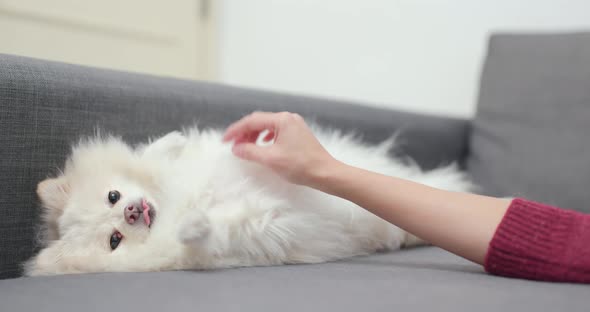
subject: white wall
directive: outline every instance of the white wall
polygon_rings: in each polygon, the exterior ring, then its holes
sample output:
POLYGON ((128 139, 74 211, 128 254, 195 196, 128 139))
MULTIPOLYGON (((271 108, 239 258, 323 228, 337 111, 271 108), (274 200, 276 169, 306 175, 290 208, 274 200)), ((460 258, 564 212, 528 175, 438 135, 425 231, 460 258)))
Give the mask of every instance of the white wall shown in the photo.
POLYGON ((485 49, 487 35, 490 30, 555 30, 590 29, 590 1, 586 0, 247 0, 222 0, 220 15, 219 62, 219 77, 222 81, 240 85, 366 101, 373 105, 393 107, 416 111, 458 116, 470 116, 474 111, 480 68, 485 49))

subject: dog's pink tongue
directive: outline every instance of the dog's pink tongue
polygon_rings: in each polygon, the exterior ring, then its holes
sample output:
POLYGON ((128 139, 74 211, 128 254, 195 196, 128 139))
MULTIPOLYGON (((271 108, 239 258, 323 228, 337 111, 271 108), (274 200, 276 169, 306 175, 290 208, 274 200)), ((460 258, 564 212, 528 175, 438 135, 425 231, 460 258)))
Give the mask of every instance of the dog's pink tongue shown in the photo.
POLYGON ((151 222, 151 220, 149 214, 149 210, 150 208, 145 199, 142 199, 143 217, 145 222, 147 226, 150 226, 151 222))

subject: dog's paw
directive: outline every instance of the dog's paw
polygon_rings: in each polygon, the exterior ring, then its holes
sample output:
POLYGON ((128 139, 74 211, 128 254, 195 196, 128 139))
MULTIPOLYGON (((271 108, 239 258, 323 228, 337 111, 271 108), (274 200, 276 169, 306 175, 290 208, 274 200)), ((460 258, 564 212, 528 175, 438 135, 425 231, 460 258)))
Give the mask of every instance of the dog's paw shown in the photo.
POLYGON ((156 140, 150 144, 146 146, 144 151, 144 155, 151 156, 158 156, 156 155, 171 157, 173 158, 179 155, 182 150, 187 143, 188 139, 183 135, 179 132, 175 131, 168 134, 156 140))
POLYGON ((179 232, 179 238, 182 243, 189 245, 201 245, 205 243, 210 234, 211 230, 211 226, 210 221, 206 214, 202 213, 199 213, 195 215, 190 217, 181 224, 179 232))

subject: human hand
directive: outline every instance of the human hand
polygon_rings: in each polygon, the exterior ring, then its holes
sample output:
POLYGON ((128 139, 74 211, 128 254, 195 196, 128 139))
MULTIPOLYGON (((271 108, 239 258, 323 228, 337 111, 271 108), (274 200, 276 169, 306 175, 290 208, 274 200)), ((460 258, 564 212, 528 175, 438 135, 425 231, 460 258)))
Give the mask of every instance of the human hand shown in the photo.
POLYGON ((228 127, 223 138, 224 142, 235 141, 232 150, 237 157, 258 163, 270 168, 276 173, 292 183, 311 186, 316 178, 321 176, 322 171, 338 162, 323 148, 300 115, 287 112, 278 113, 256 112, 241 119, 228 127), (275 140, 271 145, 263 146, 255 144, 261 133, 266 130, 269 132, 264 136, 264 141, 275 140))

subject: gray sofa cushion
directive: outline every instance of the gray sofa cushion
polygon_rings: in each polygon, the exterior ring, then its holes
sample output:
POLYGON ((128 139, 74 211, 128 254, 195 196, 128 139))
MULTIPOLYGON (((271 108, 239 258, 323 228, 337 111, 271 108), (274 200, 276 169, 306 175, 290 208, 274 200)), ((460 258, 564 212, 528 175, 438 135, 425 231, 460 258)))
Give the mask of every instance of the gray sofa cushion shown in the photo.
POLYGON ((401 145, 396 154, 410 156, 426 169, 440 164, 463 159, 465 155, 468 123, 463 120, 439 118, 367 107, 336 101, 271 93, 212 84, 125 73, 44 61, 0 54, 0 200, 0 278, 19 276, 19 264, 33 254, 34 225, 38 222, 37 200, 34 191, 38 182, 62 166, 70 145, 82 135, 91 135, 97 128, 119 135, 132 142, 145 140, 147 136, 160 134, 197 123, 202 127, 222 127, 252 110, 291 110, 312 118, 321 124, 348 130, 357 130, 367 141, 374 142, 386 139, 397 131, 401 131, 401 145))
POLYGON ((482 312, 515 311, 526 312, 549 311, 588 311, 588 286, 582 285, 543 283, 489 276, 477 266, 435 247, 427 247, 404 251, 356 258, 345 261, 325 264, 232 269, 223 271, 104 274, 27 278, 0 281, 0 299, 3 311, 57 311, 140 311, 145 312, 180 311, 352 311, 409 311, 442 312, 473 311, 482 312))
POLYGON ((519 196, 560 206, 590 212, 590 33, 571 34, 509 35, 494 35, 491 40, 482 78, 479 104, 470 143, 471 151, 468 162, 468 168, 474 179, 489 194, 504 196, 519 196))

